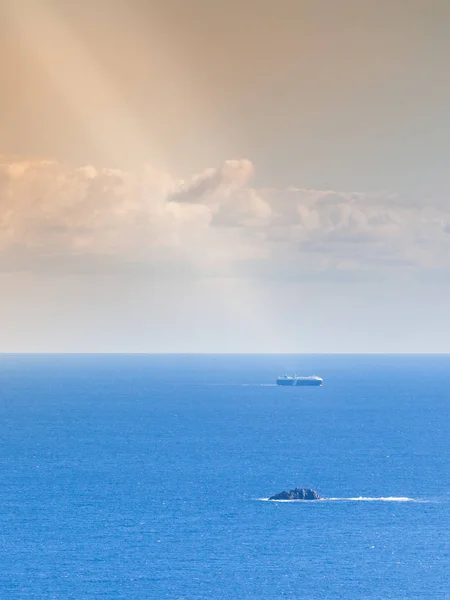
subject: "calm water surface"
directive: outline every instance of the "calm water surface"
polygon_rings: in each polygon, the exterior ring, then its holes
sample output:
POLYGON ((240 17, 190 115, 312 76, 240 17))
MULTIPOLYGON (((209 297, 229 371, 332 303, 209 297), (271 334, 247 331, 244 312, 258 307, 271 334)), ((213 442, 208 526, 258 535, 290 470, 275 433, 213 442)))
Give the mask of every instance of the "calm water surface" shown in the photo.
POLYGON ((0 355, 0 599, 5 600, 54 599, 63 600, 234 599, 305 598, 327 600, 448 599, 450 504, 449 461, 450 420, 450 356, 22 356, 0 355), (313 487, 331 501, 278 503, 260 500, 295 485, 313 487), (279 373, 319 374, 325 381, 323 388, 293 389, 271 386, 279 373))

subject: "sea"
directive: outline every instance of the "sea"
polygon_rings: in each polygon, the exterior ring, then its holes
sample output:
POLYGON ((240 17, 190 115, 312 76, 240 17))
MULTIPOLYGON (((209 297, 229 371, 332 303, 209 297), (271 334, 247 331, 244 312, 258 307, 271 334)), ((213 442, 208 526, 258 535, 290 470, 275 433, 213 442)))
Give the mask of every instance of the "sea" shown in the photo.
POLYGON ((450 356, 373 355, 4 355, 0 355, 0 600, 222 600, 235 599, 400 600, 450 600, 450 418, 450 356), (284 388, 274 385, 278 374, 321 375, 325 384, 319 388, 284 388), (269 496, 293 487, 310 487, 320 492, 321 501, 269 502, 269 496))

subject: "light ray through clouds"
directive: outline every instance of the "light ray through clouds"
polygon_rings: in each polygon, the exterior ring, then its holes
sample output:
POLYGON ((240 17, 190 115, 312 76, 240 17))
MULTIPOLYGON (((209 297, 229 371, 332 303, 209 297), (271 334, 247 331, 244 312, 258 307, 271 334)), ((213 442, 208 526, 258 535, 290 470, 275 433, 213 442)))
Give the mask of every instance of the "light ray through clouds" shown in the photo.
MULTIPOLYGON (((97 55, 103 43, 99 32, 99 39, 87 40, 82 37, 63 10, 63 5, 53 0, 6 0, 11 28, 17 32, 21 44, 27 52, 30 63, 34 65, 60 93, 61 98, 77 118, 92 146, 99 148, 107 166, 122 164, 124 156, 137 157, 160 169, 168 168, 168 158, 161 142, 161 132, 157 127, 159 120, 167 121, 174 106, 181 118, 188 120, 186 112, 191 110, 194 103, 192 97, 198 87, 183 63, 182 53, 170 37, 159 30, 157 18, 153 22, 153 30, 149 30, 150 24, 147 20, 145 32, 141 27, 138 8, 112 1, 96 13, 97 6, 93 4, 92 21, 103 16, 105 11, 113 15, 112 22, 123 25, 120 30, 122 38, 117 40, 119 57, 130 62, 130 69, 136 69, 134 76, 151 82, 152 107, 155 113, 152 122, 145 121, 145 128, 136 113, 127 103, 125 81, 116 81, 97 55), (165 110, 170 102, 170 111, 165 110)), ((201 108, 205 115, 205 105, 201 108)))
MULTIPOLYGON (((119 218, 122 209, 124 233, 131 238, 125 242, 113 229, 103 249, 107 254, 119 248, 133 246, 133 238, 140 227, 139 218, 143 216, 150 231, 153 218, 156 228, 164 227, 167 244, 163 240, 153 245, 153 254, 157 245, 170 254, 171 235, 182 245, 181 253, 176 253, 180 262, 174 271, 181 271, 186 264, 191 273, 206 270, 215 281, 215 301, 224 318, 235 325, 240 322, 244 331, 256 333, 263 323, 273 347, 281 329, 278 325, 277 310, 271 307, 261 288, 255 283, 236 276, 239 261, 231 260, 236 251, 255 253, 255 248, 239 235, 228 235, 232 230, 212 235, 204 234, 196 241, 194 220, 203 218, 195 201, 184 207, 180 221, 191 221, 194 230, 174 230, 164 221, 171 220, 173 209, 179 212, 179 203, 167 202, 168 193, 184 188, 182 183, 175 183, 161 170, 164 160, 158 147, 141 134, 140 124, 131 113, 118 89, 111 81, 94 56, 62 16, 56 2, 49 0, 10 0, 9 7, 13 22, 32 59, 57 88, 88 134, 92 145, 98 147, 113 164, 118 162, 117 143, 132 150, 138 148, 138 155, 146 155, 154 169, 148 168, 141 173, 140 198, 122 198, 126 206, 113 208, 119 218), (137 216, 130 225, 129 215, 134 209, 137 216)), ((46 234, 51 238, 60 227, 71 228, 67 222, 51 223, 56 204, 65 204, 60 195, 64 187, 57 184, 61 179, 56 162, 48 161, 41 164, 56 181, 53 191, 43 190, 43 204, 48 203, 40 217, 47 221, 46 234)), ((229 181, 217 190, 218 194, 232 199, 245 183, 248 176, 245 171, 250 163, 245 161, 230 161, 230 166, 224 165, 223 170, 230 169, 229 181), (240 162, 245 170, 239 175, 240 162)), ((107 195, 114 196, 117 190, 107 188, 116 176, 126 181, 126 174, 107 169, 100 171, 89 167, 75 174, 76 178, 86 179, 86 185, 95 186, 96 177, 107 195)), ((79 256, 89 248, 90 242, 83 241, 82 222, 79 235, 74 227, 70 254, 79 256)), ((32 172, 36 165, 17 162, 10 172, 32 172)), ((106 208, 94 203, 86 209, 92 214, 85 217, 93 224, 93 215, 106 208)), ((240 198, 238 193, 232 210, 242 210, 238 205, 242 201, 244 221, 247 198, 240 198)), ((94 226, 94 236, 101 245, 100 239, 110 225, 106 223, 102 231, 94 226)), ((44 255, 46 259, 58 257, 59 248, 44 255)), ((145 260, 146 248, 140 248, 140 258, 145 260)), ((217 199, 223 213, 227 205, 217 199)), ((78 200, 79 209, 83 210, 81 196, 78 200)), ((182 70, 174 68, 173 77, 182 70)), ((253 202, 262 202, 255 196, 253 202)), ((228 219, 225 212, 220 218, 228 219)), ((97 202, 103 200, 100 193, 97 202)), ((207 171, 206 182, 209 186, 207 171)))
POLYGON ((46 0, 10 0, 9 9, 14 25, 19 32, 22 42, 29 52, 29 56, 59 90, 63 99, 72 109, 90 138, 91 144, 100 147, 103 152, 110 157, 111 164, 116 163, 115 149, 121 144, 131 150, 138 145, 154 164, 161 160, 158 149, 154 147, 149 139, 143 139, 139 132, 139 125, 125 105, 118 89, 111 82, 107 75, 101 68, 88 48, 79 40, 69 24, 62 19, 56 3, 46 0))

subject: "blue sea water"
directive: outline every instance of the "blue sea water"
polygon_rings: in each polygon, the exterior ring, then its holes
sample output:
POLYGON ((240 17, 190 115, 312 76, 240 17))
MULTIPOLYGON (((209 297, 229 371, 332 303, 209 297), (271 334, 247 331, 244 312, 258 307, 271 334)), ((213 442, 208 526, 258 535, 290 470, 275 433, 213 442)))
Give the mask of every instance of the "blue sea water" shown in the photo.
POLYGON ((450 356, 153 356, 149 355, 59 356, 0 356, 0 598, 4 600, 55 599, 62 600, 237 599, 304 598, 326 600, 450 599, 448 588, 450 509, 449 459, 450 449, 450 356), (260 499, 295 486, 312 487, 329 500, 313 502, 269 502, 260 499), (272 385, 277 375, 294 372, 324 377, 323 388, 279 388, 272 385))

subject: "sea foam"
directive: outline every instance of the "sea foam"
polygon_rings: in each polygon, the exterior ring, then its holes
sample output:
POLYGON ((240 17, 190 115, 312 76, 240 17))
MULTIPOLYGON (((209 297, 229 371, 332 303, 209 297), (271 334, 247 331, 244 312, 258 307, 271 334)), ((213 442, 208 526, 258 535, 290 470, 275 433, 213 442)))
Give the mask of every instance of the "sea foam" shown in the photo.
POLYGON ((388 497, 365 497, 362 496, 358 497, 330 497, 321 498, 317 500, 272 500, 269 498, 257 498, 261 501, 280 502, 289 503, 293 502, 298 503, 306 503, 329 502, 354 502, 358 501, 371 502, 375 502, 379 501, 386 502, 426 502, 425 500, 421 500, 407 497, 396 497, 392 496, 388 497))

